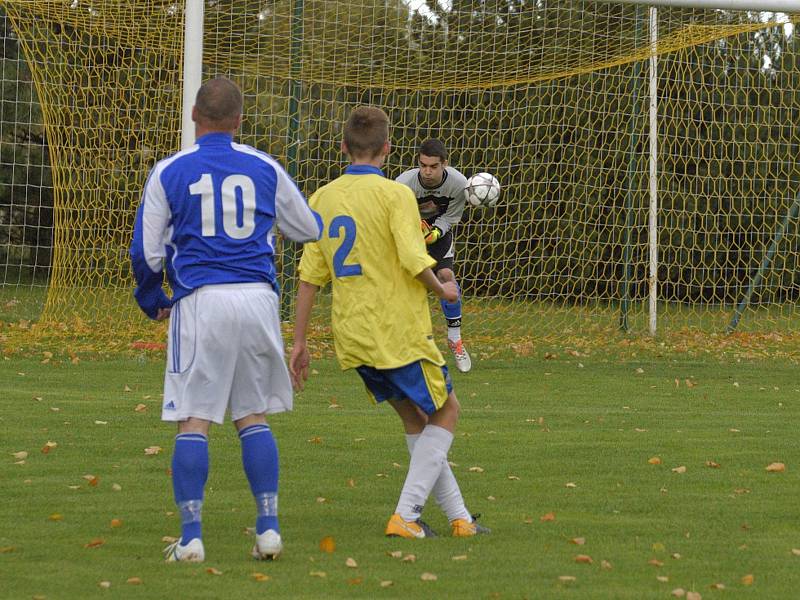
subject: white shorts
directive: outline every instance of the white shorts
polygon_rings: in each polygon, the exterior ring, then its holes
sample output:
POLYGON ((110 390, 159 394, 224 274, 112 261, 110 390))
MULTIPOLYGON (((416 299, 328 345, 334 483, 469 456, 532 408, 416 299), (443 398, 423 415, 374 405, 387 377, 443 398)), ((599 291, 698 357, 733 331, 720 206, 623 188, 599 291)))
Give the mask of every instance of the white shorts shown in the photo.
POLYGON ((231 420, 237 420, 252 414, 274 413, 292 410, 293 392, 284 354, 280 325, 278 296, 269 285, 260 283, 205 285, 179 301, 172 308, 168 337, 167 358, 162 415, 163 421, 180 421, 195 417, 222 424, 229 406, 231 420))

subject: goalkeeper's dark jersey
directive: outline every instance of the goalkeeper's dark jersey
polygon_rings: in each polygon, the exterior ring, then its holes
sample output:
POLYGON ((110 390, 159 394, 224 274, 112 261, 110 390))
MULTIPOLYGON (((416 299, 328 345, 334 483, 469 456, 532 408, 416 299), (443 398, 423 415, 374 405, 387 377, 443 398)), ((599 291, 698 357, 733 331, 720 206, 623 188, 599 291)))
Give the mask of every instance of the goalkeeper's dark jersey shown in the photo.
POLYGON ((460 222, 466 202, 464 191, 466 184, 466 177, 459 171, 447 165, 441 184, 434 188, 426 188, 419 179, 419 168, 413 168, 401 174, 396 181, 410 187, 417 199, 421 218, 425 219, 430 225, 438 227, 444 235, 454 226, 460 222))

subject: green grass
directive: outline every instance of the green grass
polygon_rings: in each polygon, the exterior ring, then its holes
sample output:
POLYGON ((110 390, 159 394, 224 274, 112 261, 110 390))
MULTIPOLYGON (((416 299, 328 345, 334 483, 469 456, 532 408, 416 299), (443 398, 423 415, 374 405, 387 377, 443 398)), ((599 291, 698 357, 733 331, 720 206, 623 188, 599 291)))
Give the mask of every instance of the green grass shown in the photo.
MULTIPOLYGON (((212 429, 210 475, 204 512, 207 561, 204 565, 166 565, 161 562, 162 537, 179 533, 168 472, 174 428, 159 421, 162 363, 154 360, 81 361, 12 358, 0 361, 0 482, 0 598, 249 598, 257 595, 274 598, 667 598, 678 587, 712 597, 790 598, 795 595, 800 558, 790 551, 800 547, 797 507, 796 425, 800 410, 796 365, 789 362, 608 361, 603 355, 478 362, 471 374, 454 378, 464 411, 450 457, 469 506, 494 533, 480 538, 412 541, 383 538, 382 529, 395 504, 408 462, 398 420, 388 407, 371 407, 354 373, 341 373, 332 361, 319 361, 307 391, 297 396, 295 411, 270 419, 281 451, 280 516, 287 551, 275 564, 249 560, 254 508, 240 465, 238 441, 231 426, 212 429), (338 547, 332 555, 319 551, 319 540, 332 535, 338 547), (777 460, 788 465, 785 473, 768 473, 764 467, 777 460), (404 562, 387 554, 395 550, 416 555, 416 562, 404 562), (590 556, 594 564, 575 563, 578 553, 590 556), (149 445, 165 449, 153 457, 144 454, 149 445), (40 451, 48 440, 59 444, 45 455, 40 451), (269 574, 270 581, 255 582, 253 572, 269 574), (28 451, 23 465, 11 453, 28 451), (98 537, 105 542, 97 548, 84 547, 98 537), (749 587, 740 580, 750 573, 755 581, 749 587), (84 475, 97 476, 99 485, 91 486, 84 475), (425 572, 437 575, 437 581, 422 581, 425 572), (724 592, 709 589, 715 582, 726 585, 724 592), (141 586, 125 582, 131 577, 141 578, 141 586), (100 581, 112 582, 108 591, 97 586, 100 581), (580 536, 586 545, 569 543, 580 536), (661 465, 647 464, 656 455, 661 465), (553 512, 555 521, 540 520, 553 512)), ((433 528, 446 533, 448 524, 432 501, 425 514, 433 528)))

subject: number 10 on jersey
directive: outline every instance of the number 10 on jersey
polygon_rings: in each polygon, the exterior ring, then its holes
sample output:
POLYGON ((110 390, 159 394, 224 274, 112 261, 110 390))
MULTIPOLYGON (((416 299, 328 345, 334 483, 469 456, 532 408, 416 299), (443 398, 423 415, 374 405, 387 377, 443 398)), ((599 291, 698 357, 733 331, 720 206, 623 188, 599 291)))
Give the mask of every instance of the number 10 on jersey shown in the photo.
MULTIPOLYGON (((251 236, 255 229, 256 192, 254 183, 250 177, 242 174, 233 174, 226 177, 221 184, 222 224, 225 234, 234 239, 245 239, 251 236), (237 189, 241 195, 241 212, 237 200, 237 189)), ((199 180, 189 186, 190 194, 201 196, 201 211, 202 237, 212 237, 217 235, 214 184, 211 173, 204 173, 199 180)))

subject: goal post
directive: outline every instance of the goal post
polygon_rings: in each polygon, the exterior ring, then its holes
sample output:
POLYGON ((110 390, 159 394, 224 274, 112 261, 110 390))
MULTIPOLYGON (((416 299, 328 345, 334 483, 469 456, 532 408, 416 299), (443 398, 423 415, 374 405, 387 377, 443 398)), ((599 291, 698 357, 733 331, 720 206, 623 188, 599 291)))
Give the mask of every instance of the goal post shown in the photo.
MULTIPOLYGON (((350 109, 362 103, 378 104, 391 116, 393 148, 385 171, 391 178, 415 164, 418 145, 426 137, 440 137, 451 152, 451 164, 468 175, 484 170, 498 177, 504 190, 497 209, 468 209, 456 231, 456 273, 464 293, 464 338, 489 349, 542 340, 574 344, 584 339, 616 339, 620 326, 631 335, 726 331, 735 314, 737 330, 766 334, 796 330, 800 246, 793 208, 800 178, 793 166, 800 142, 800 49, 794 3, 683 2, 556 2, 372 0, 215 0, 69 0, 0 0, 7 26, 5 46, 19 48, 29 79, 4 68, 0 159, 11 176, 0 185, 0 283, 3 291, 43 286, 19 273, 47 272, 47 300, 37 328, 52 332, 78 331, 121 345, 153 334, 131 299, 132 282, 127 255, 134 215, 146 174, 155 161, 185 145, 194 132, 186 117, 201 79, 224 73, 241 84, 246 110, 240 139, 280 158, 307 195, 342 172, 341 127, 350 109), (20 137, 22 131, 41 132, 41 164, 31 164, 31 144, 20 137), (52 233, 51 253, 39 253, 32 231, 52 233), (52 224, 36 218, 52 210, 52 224)), ((283 287, 291 293, 295 256, 292 249, 277 249, 283 287)), ((293 294, 284 294, 288 312, 293 294)))

